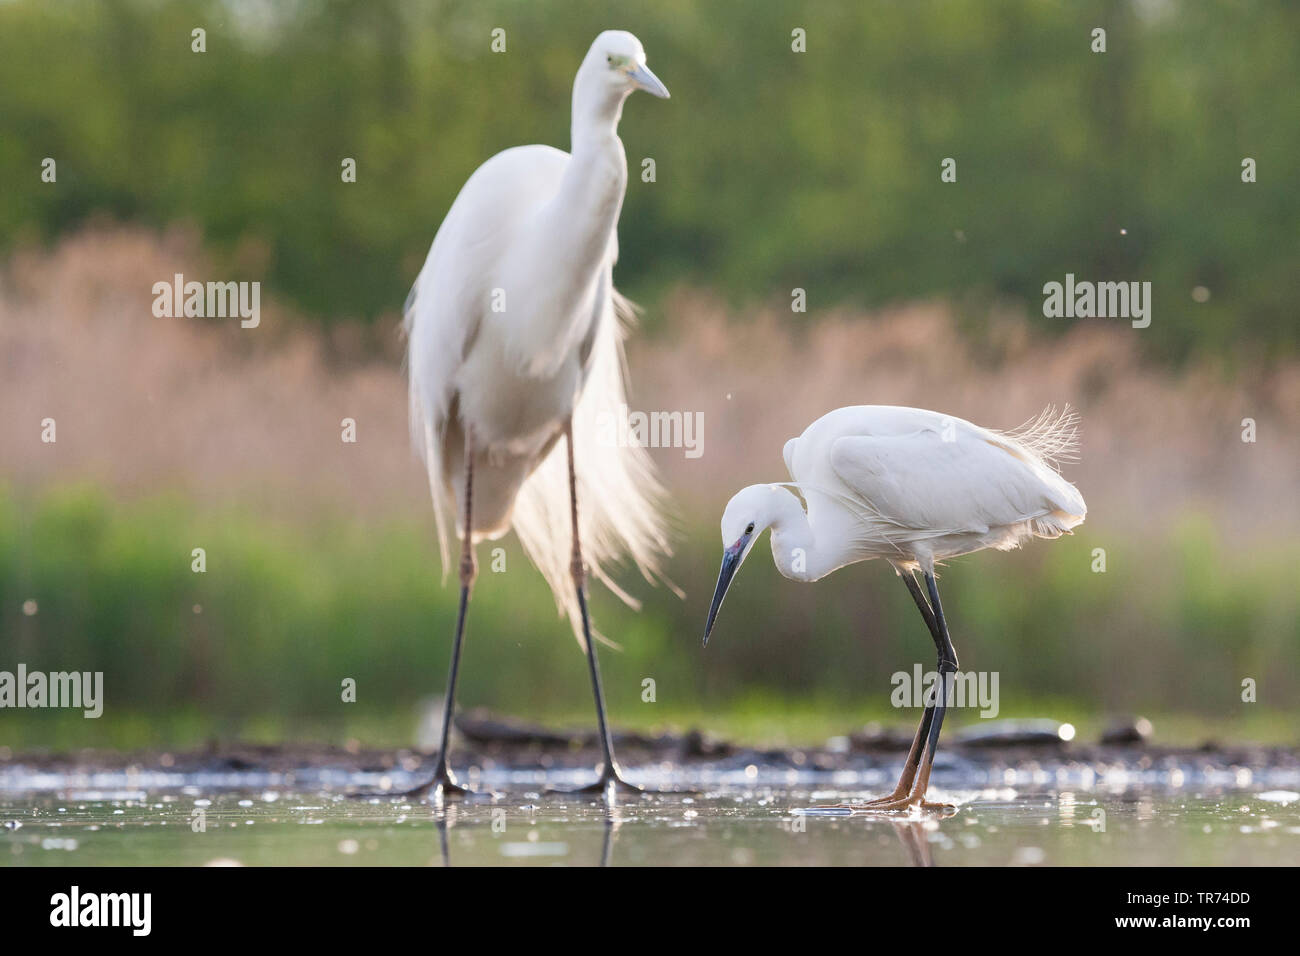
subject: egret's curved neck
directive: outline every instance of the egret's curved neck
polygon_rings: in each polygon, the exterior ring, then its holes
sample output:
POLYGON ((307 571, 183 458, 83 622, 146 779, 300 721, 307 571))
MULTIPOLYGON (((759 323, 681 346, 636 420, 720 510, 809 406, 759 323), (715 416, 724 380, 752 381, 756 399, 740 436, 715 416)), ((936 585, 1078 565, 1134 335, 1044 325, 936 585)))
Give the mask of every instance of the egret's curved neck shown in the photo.
POLYGON ((799 581, 813 581, 822 575, 822 556, 817 547, 816 536, 805 512, 798 499, 791 493, 781 490, 778 497, 773 499, 778 514, 771 524, 771 545, 775 564, 784 577, 799 581))
POLYGON ((611 88, 596 76, 590 75, 585 63, 574 82, 571 156, 552 206, 552 227, 546 241, 553 250, 569 257, 570 262, 591 263, 593 278, 597 267, 604 263, 617 225, 626 186, 627 174, 626 159, 621 140, 617 137, 617 127, 627 92, 611 88))
POLYGON ((589 75, 588 65, 584 64, 575 79, 572 97, 571 138, 571 149, 575 157, 589 148, 607 146, 612 142, 617 143, 617 127, 620 122, 623 105, 630 91, 612 88, 599 81, 597 77, 589 75))

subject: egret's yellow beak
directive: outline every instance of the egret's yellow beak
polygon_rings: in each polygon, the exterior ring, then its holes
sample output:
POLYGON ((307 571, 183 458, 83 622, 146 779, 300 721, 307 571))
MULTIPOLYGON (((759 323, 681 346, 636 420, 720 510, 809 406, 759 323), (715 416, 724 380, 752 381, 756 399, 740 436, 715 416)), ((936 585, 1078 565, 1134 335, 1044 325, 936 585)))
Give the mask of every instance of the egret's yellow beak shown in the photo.
POLYGON ((645 64, 638 64, 628 70, 628 74, 638 88, 647 92, 657 97, 666 99, 670 97, 668 89, 650 69, 645 64))

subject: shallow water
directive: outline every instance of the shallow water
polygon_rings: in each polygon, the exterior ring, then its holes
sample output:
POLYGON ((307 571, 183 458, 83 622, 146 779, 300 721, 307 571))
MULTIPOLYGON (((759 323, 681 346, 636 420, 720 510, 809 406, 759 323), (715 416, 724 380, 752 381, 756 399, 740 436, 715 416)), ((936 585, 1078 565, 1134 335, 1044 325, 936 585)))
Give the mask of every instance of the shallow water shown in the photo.
POLYGON ((349 798, 340 789, 348 785, 375 786, 375 780, 338 780, 322 791, 271 785, 254 774, 228 775, 226 781, 158 778, 115 772, 86 775, 59 789, 0 790, 0 865, 557 865, 768 865, 1027 865, 1050 864, 1292 865, 1300 859, 1300 793, 1254 788, 1093 787, 1034 786, 932 790, 931 795, 956 804, 958 812, 946 818, 891 815, 834 816, 803 812, 812 807, 869 797, 859 785, 843 790, 831 774, 786 785, 738 780, 701 787, 701 793, 621 797, 608 808, 599 799, 541 792, 536 774, 503 774, 479 783, 506 793, 449 802, 443 809, 398 798, 349 798))

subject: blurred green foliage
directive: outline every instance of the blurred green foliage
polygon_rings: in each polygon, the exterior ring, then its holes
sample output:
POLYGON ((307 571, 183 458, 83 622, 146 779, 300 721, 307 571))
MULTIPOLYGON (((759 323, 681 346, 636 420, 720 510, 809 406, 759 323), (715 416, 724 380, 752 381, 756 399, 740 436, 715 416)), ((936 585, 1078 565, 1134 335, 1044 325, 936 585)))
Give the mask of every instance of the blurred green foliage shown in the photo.
MULTIPOLYGON (((5 744, 52 743, 57 726, 65 743, 174 744, 201 735, 339 733, 341 729, 391 744, 393 719, 409 734, 418 701, 442 693, 455 611, 456 589, 439 585, 426 528, 405 523, 377 526, 352 518, 279 526, 254 513, 199 511, 163 497, 123 505, 88 487, 65 487, 33 497, 0 489, 0 667, 105 672, 105 716, 67 736, 66 713, 5 712, 5 744), (357 680, 357 703, 342 703, 343 679, 357 680), (206 549, 206 573, 190 570, 194 547, 206 549)), ((1107 541, 1107 573, 1091 572, 1093 543, 1085 533, 1011 554, 963 558, 944 570, 941 587, 963 669, 998 672, 1002 716, 1043 713, 1071 720, 1114 713, 1175 713, 1252 722, 1257 731, 1270 717, 1294 737, 1291 721, 1300 690, 1300 600, 1292 584, 1300 550, 1293 540, 1247 554, 1226 552, 1207 526, 1193 521, 1168 540, 1107 541), (1260 703, 1241 702, 1240 680, 1257 679, 1260 703)), ((716 535, 710 527, 688 535, 673 566, 689 596, 681 602, 663 589, 647 592, 639 615, 599 590, 594 601, 596 623, 623 646, 601 654, 615 722, 642 726, 687 719, 711 728, 848 731, 830 720, 874 717, 907 724, 914 715, 888 708, 892 674, 933 665, 933 647, 910 598, 886 565, 874 563, 839 572, 812 588, 783 581, 762 552, 739 573, 707 651, 699 643, 716 569, 716 535), (655 702, 642 700, 645 678, 655 680, 655 702)), ((485 553, 472 605, 458 700, 525 717, 591 721, 590 691, 583 658, 536 571, 512 548, 503 573, 492 573, 485 553)))
POLYGON ((1019 299, 1042 326, 1064 327, 1041 316, 1042 285, 1064 277, 1153 282, 1156 318, 1142 340, 1157 357, 1296 348, 1300 217, 1300 5, 1280 0, 1053 3, 1039 0, 793 3, 782 0, 521 2, 517 0, 319 0, 280 4, 235 0, 13 0, 0 5, 0 249, 51 238, 96 214, 162 226, 190 220, 239 278, 258 278, 313 317, 372 316, 398 308, 452 199, 472 169, 498 150, 529 141, 567 147, 572 76, 594 34, 610 26, 636 31, 674 99, 632 98, 621 129, 632 172, 621 229, 620 283, 652 302, 669 283, 685 280, 718 288, 738 302, 783 299, 802 286, 814 311, 843 300, 870 305, 942 294, 957 300, 973 323, 999 298, 1019 299), (958 183, 940 183, 942 158, 958 160, 958 183), (58 159, 58 185, 39 181, 46 156, 58 159), (357 158, 358 182, 341 183, 342 158, 357 158), (1245 156, 1258 161, 1258 183, 1240 181, 1245 156), (207 53, 189 50, 194 27, 207 29, 207 53), (507 53, 488 49, 494 27, 506 29, 507 53), (807 53, 790 52, 794 27, 807 30, 807 53), (1089 50, 1094 27, 1107 29, 1107 52, 1089 50), (644 156, 656 159, 657 183, 637 175, 644 156), (1209 302, 1192 302, 1196 285, 1210 289, 1209 302))

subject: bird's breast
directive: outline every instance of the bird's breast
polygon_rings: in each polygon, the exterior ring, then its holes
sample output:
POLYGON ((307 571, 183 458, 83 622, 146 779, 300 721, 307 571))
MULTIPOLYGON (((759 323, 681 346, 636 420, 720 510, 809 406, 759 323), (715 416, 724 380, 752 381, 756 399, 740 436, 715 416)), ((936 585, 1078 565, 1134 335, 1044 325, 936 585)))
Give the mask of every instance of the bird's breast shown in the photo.
POLYGON ((582 370, 575 354, 561 360, 548 375, 527 375, 510 353, 490 336, 480 339, 462 367, 457 385, 463 417, 474 425, 476 442, 498 454, 527 457, 537 454, 551 442, 571 415, 582 385, 582 370))

